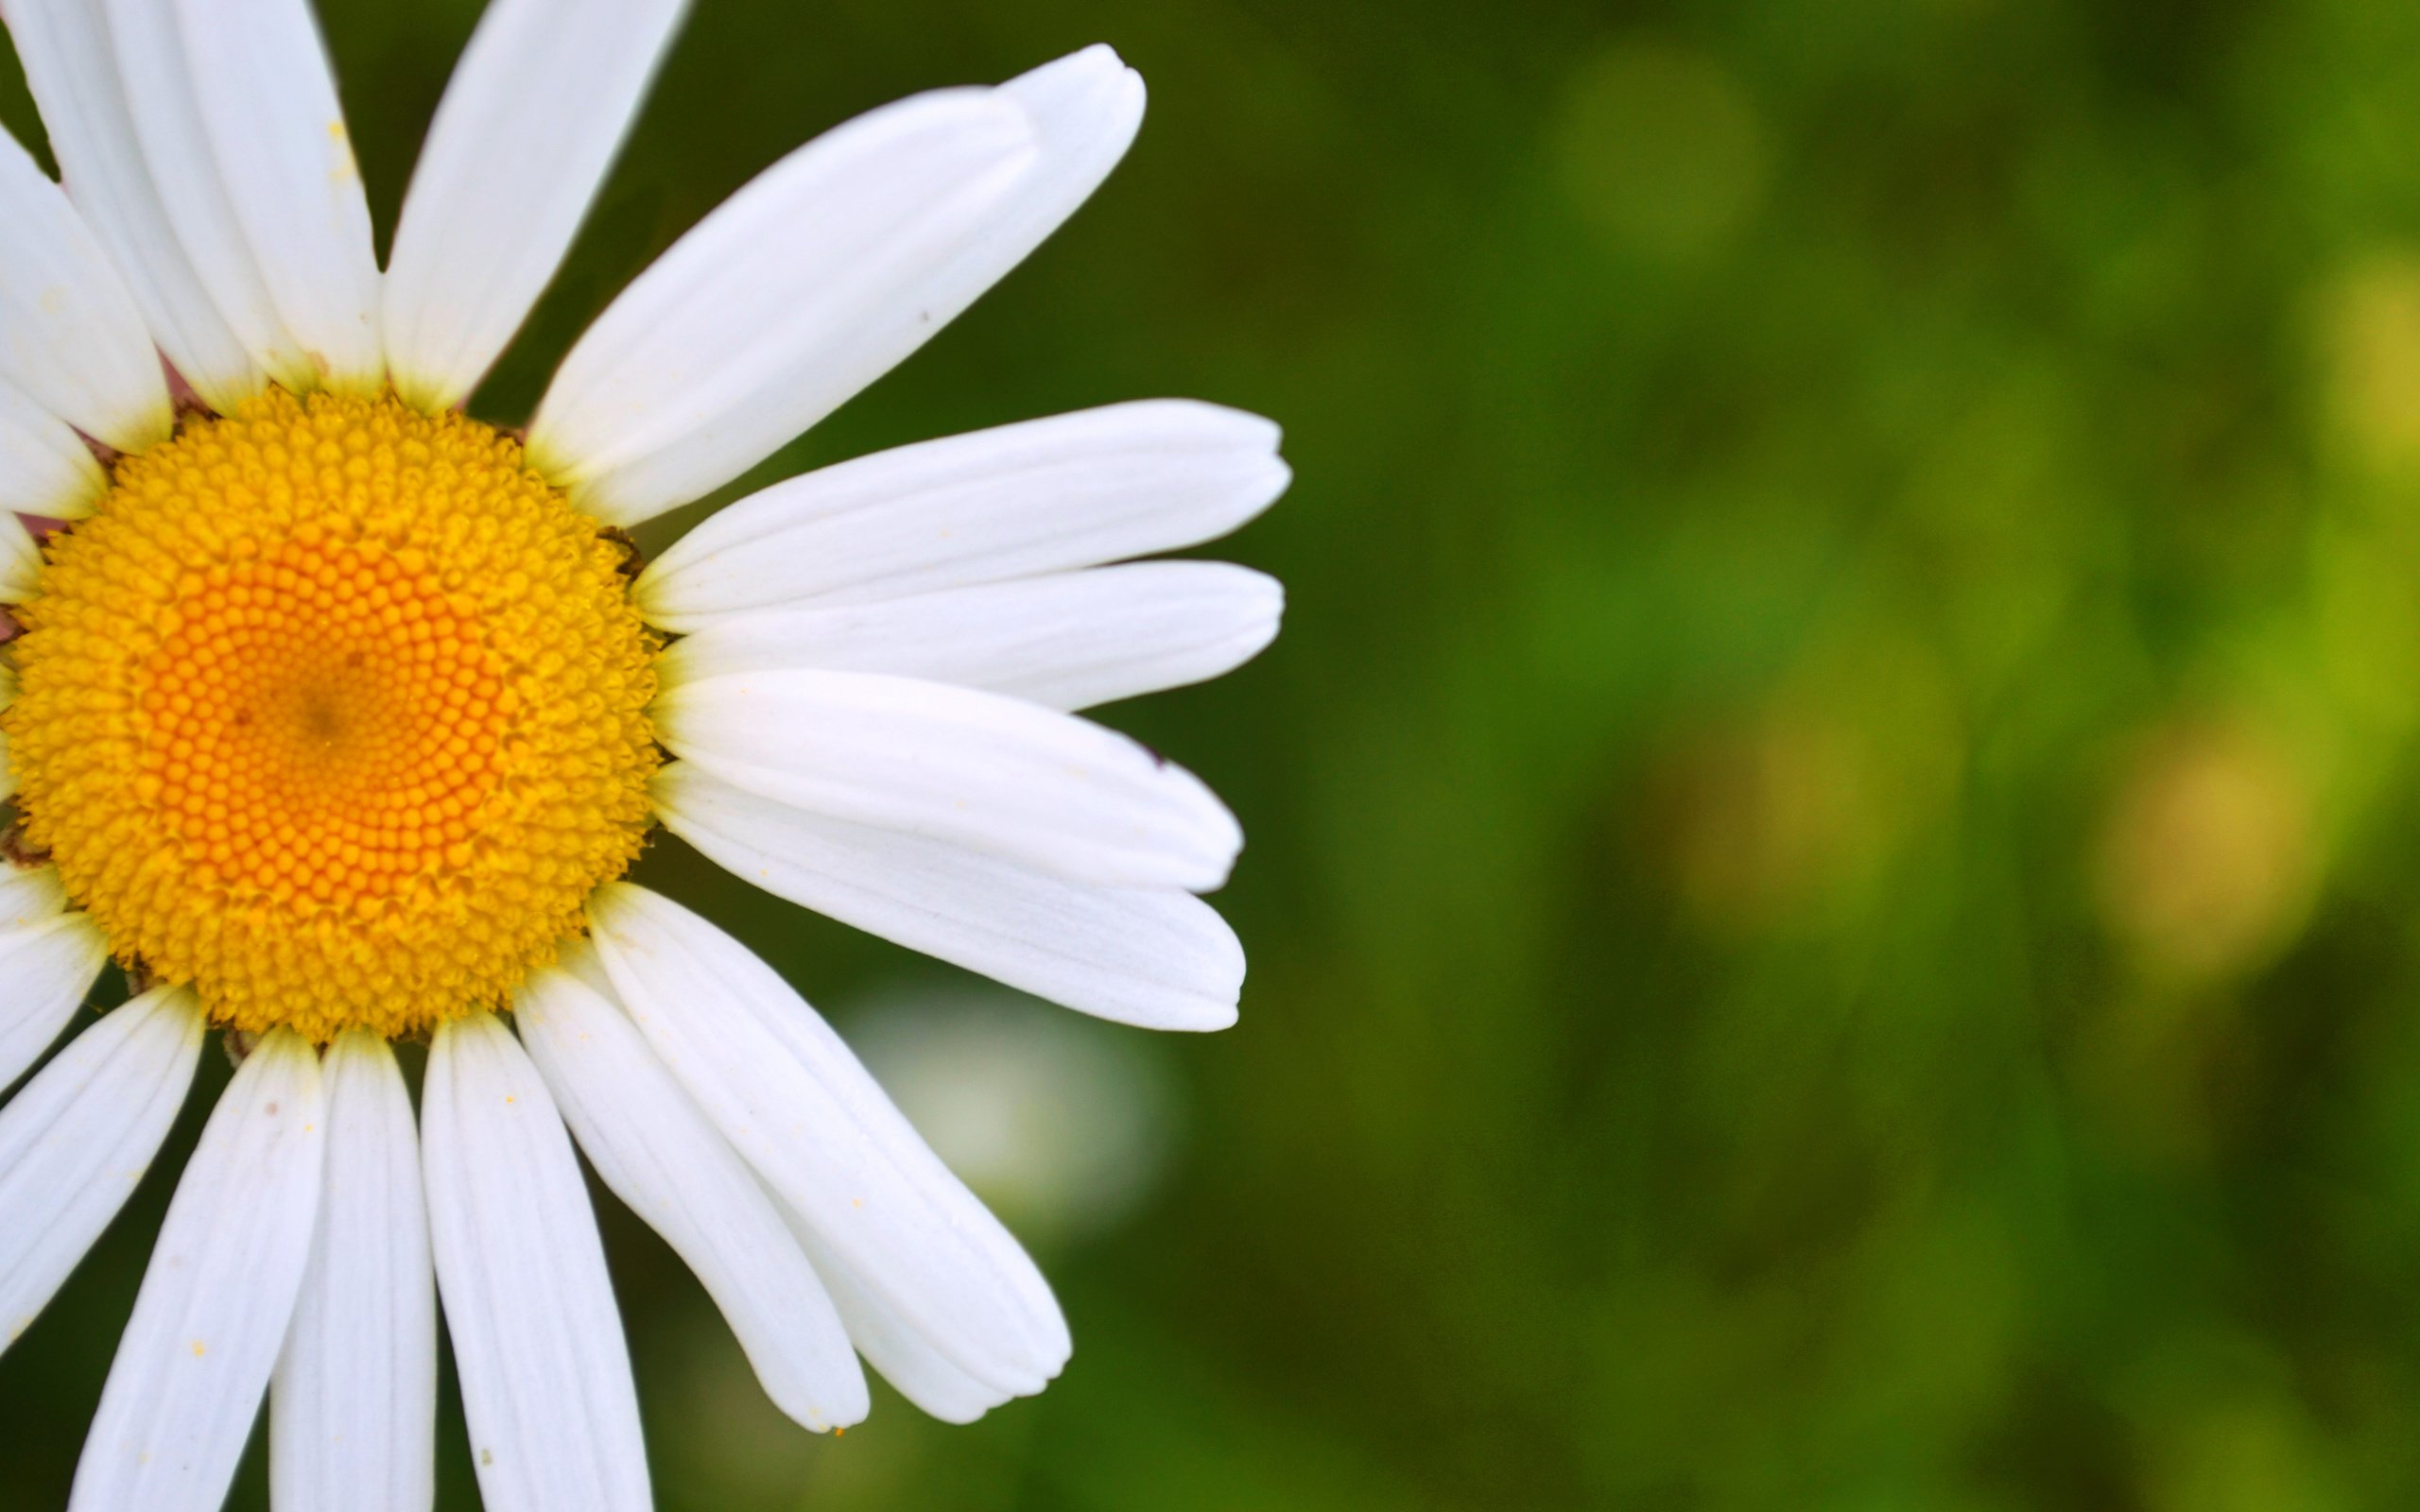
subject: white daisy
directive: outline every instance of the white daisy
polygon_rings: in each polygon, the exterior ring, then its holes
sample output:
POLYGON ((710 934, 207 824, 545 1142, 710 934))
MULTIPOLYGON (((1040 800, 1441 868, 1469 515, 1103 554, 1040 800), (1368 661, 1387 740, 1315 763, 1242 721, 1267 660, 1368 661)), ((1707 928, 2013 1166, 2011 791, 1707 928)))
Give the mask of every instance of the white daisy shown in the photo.
POLYGON ((921 1407, 956 1421, 1045 1386, 1069 1356, 1067 1325, 1036 1267, 899 1115, 838 1038, 780 977, 697 913, 620 879, 655 822, 780 897, 1088 1013, 1158 1028, 1213 1029, 1233 1021, 1244 963, 1235 936, 1195 895, 1222 884, 1241 842, 1235 820, 1198 781, 1073 710, 1220 675, 1268 644, 1281 607, 1270 579, 1222 563, 1128 561, 1231 531, 1287 484, 1267 421, 1192 402, 1132 404, 906 448, 810 473, 728 507, 635 576, 619 530, 733 480, 914 350, 1072 214, 1127 148, 1144 109, 1140 79, 1099 47, 995 87, 923 94, 846 124, 777 163, 684 237, 610 307, 566 358, 521 442, 458 413, 563 257, 677 22, 679 0, 493 0, 437 113, 383 273, 330 74, 305 0, 4 0, 65 185, 0 137, 0 594, 21 627, 0 668, 0 755, 18 815, 0 876, 0 1088, 37 1064, 114 957, 148 988, 76 1037, 0 1109, 0 1347, 20 1337, 130 1193, 164 1138, 214 1025, 249 1048, 180 1183, 78 1465, 74 1507, 151 1512, 218 1505, 266 1390, 280 1512, 428 1506, 441 1297, 488 1506, 614 1511, 650 1502, 632 1383, 597 1233, 572 1147, 696 1269, 780 1407, 810 1429, 848 1425, 868 1410, 860 1353, 921 1407), (389 1042, 431 1040, 418 1120, 389 1042))

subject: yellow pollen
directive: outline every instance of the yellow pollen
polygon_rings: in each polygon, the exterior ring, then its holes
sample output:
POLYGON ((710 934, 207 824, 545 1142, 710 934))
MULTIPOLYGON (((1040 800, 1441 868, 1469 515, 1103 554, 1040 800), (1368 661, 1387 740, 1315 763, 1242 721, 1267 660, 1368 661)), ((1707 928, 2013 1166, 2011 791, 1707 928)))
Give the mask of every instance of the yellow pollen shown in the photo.
POLYGON ((120 961, 195 987, 216 1022, 254 1034, 283 1025, 322 1043, 348 1027, 397 1038, 508 999, 524 977, 584 927, 585 900, 635 858, 649 820, 646 785, 659 760, 647 716, 658 642, 628 601, 623 550, 527 467, 518 444, 477 421, 377 401, 269 391, 232 417, 191 420, 171 441, 119 463, 96 514, 54 536, 14 653, 19 692, 1 719, 28 848, 50 851, 68 894, 104 928, 120 961))

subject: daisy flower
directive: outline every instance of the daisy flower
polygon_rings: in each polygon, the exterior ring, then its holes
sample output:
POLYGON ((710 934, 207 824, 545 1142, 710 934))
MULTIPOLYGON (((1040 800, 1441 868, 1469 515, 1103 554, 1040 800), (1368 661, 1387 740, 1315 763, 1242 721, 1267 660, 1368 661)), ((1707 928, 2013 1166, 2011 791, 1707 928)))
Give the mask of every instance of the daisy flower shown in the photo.
POLYGON ((219 1504, 265 1393, 279 1512, 428 1507, 441 1302, 488 1506, 618 1512, 651 1500, 625 1342, 574 1141, 603 1181, 698 1272, 779 1407, 812 1430, 855 1423, 869 1408, 859 1355, 928 1413, 959 1421, 1045 1386, 1069 1357, 1069 1330, 1039 1272, 786 982, 697 912, 622 879, 656 824, 785 900, 1085 1012, 1155 1028, 1212 1029, 1232 1022, 1244 965, 1236 937, 1196 895, 1221 885, 1241 843, 1236 820, 1195 778, 1074 711, 1222 674, 1268 644, 1281 610, 1275 584, 1233 565, 1132 560, 1220 536, 1271 503, 1288 478, 1267 421, 1194 402, 1133 403, 903 448, 801 475, 731 505, 643 565, 624 531, 730 482, 908 355, 1056 229, 1124 154, 1144 110, 1140 79, 1099 47, 1004 83, 916 96, 841 126, 769 168, 631 284, 569 352, 522 437, 459 411, 563 258, 677 23, 679 0, 493 0, 436 113, 383 271, 330 71, 306 0, 0 0, 62 177, 0 136, 0 599, 9 610, 0 735, 15 816, 0 868, 0 1088, 40 1062, 114 958, 136 993, 72 1039, 0 1108, 0 1348, 20 1338, 134 1188, 175 1119, 213 1028, 242 1055, 175 1193, 78 1466, 73 1508, 173 1512, 219 1504), (418 1115, 391 1045, 429 1043, 418 1115))

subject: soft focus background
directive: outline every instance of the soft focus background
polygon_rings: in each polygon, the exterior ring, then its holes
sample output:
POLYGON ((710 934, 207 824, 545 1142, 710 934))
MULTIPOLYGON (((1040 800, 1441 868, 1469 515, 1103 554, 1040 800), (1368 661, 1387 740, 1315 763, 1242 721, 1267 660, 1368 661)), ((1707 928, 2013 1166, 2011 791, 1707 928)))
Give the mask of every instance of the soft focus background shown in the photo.
MULTIPOLYGON (((944 7, 904 0, 704 0, 572 263, 477 412, 517 422, 583 319, 719 198, 809 134, 900 94, 1004 76, 1101 39, 1146 72, 1155 101, 1139 146, 1096 204, 980 306, 763 476, 916 438, 1140 395, 1199 394, 1281 418, 1299 483, 1279 509, 1216 551, 1284 576, 1292 610, 1277 648, 1234 679, 1107 713, 1216 783, 1253 835, 1226 907, 1253 954, 1242 1026, 1214 1039, 1157 1039, 1019 1001, 722 881, 670 841, 648 858, 793 976, 1045 1259, 1079 1339, 1063 1381, 967 1430, 941 1428, 888 1394, 845 1439, 811 1438, 770 1410, 695 1282, 634 1221, 603 1204, 666 1509, 2299 1509, 2420 1504, 2420 10, 2386 0, 1673 0, 1651 6, 1178 0, 944 7)), ((99 1254, 0 1367, 0 1509, 57 1509, 190 1125, 99 1254)), ((382 235, 475 3, 324 0, 382 235)), ((449 1384, 443 1504, 476 1505, 449 1384)), ((0 118, 33 129, 12 65, 0 62, 0 118)), ((234 1505, 264 1505, 257 1449, 234 1505)))

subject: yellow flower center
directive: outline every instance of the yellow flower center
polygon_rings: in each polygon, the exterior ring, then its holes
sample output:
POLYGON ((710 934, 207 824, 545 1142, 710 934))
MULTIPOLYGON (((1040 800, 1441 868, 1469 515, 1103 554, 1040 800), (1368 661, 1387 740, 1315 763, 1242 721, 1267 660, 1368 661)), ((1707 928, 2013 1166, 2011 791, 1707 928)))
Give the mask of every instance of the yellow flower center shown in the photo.
POLYGON ((398 1037, 506 1000, 521 980, 583 927, 585 900, 635 858, 649 818, 646 783, 659 762, 648 718, 657 642, 628 601, 624 550, 527 467, 515 441, 459 415, 424 416, 397 402, 270 391, 232 417, 191 421, 167 443, 119 463, 95 516, 50 538, 37 596, 19 610, 18 695, 3 715, 26 847, 50 852, 70 897, 94 916, 123 963, 196 988, 216 1020, 245 1031, 287 1026, 320 1041, 350 1026, 398 1037))

